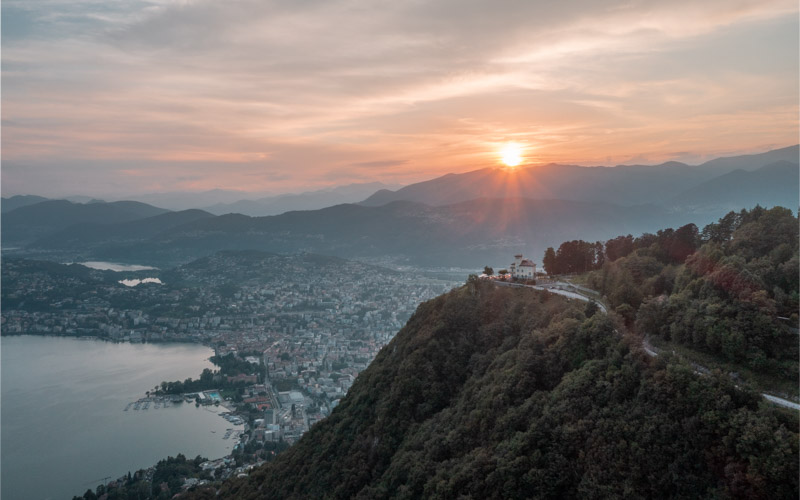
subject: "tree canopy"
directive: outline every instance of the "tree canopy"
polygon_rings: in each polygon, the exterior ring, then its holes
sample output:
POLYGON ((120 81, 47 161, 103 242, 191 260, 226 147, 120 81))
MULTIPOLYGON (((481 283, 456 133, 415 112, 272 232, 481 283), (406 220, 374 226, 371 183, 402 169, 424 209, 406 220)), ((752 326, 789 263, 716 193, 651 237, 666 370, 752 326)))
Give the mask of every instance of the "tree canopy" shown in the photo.
POLYGON ((332 415, 312 428, 296 445, 248 477, 225 482, 219 490, 220 498, 593 498, 758 497, 795 498, 798 492, 798 441, 796 416, 761 406, 759 396, 735 387, 725 374, 696 375, 692 367, 669 357, 650 358, 639 351, 636 340, 621 337, 608 315, 595 313, 587 319, 584 304, 529 289, 513 289, 479 281, 421 305, 413 317, 358 378, 332 415))
MULTIPOLYGON (((779 207, 768 209, 756 207, 750 211, 732 212, 698 232, 693 225, 635 238, 627 255, 623 250, 608 256, 604 265, 589 275, 588 284, 605 296, 611 307, 621 313, 638 332, 657 336, 750 368, 796 381, 798 374, 797 316, 798 306, 798 218, 789 210, 779 207)), ((606 248, 618 248, 628 244, 630 237, 619 237, 606 243, 606 248)))

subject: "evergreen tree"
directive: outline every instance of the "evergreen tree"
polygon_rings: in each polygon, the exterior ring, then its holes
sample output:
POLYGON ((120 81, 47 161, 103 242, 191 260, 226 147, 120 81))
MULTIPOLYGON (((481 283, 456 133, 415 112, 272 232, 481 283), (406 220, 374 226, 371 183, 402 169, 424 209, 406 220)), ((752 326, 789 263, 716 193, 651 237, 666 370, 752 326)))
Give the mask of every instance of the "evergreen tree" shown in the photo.
POLYGON ((544 254, 543 261, 543 265, 544 269, 547 274, 552 275, 558 274, 556 259, 556 255, 555 251, 552 247, 548 247, 544 254))

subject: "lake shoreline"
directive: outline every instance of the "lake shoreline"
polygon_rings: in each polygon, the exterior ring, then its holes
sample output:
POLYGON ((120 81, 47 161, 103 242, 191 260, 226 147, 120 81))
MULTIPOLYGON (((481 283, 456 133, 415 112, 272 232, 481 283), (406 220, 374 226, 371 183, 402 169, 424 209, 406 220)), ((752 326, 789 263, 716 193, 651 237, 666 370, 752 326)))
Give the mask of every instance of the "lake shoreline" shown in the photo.
POLYGON ((18 337, 22 336, 41 337, 66 338, 84 340, 99 340, 115 344, 130 344, 134 345, 143 344, 176 344, 180 345, 185 344, 193 344, 200 345, 214 349, 212 345, 193 339, 178 340, 174 339, 163 340, 157 339, 150 339, 138 341, 134 341, 121 339, 115 339, 107 337, 95 335, 84 335, 64 333, 60 334, 55 334, 51 332, 44 332, 40 333, 30 332, 9 332, 11 333, 1 332, 0 337, 18 337))
POLYGON ((147 411, 124 411, 128 403, 139 398, 158 382, 196 376, 206 367, 211 368, 209 347, 197 342, 163 342, 135 343, 88 336, 24 334, 2 335, 3 465, 2 496, 12 498, 68 498, 86 491, 86 481, 104 476, 117 477, 126 473, 153 467, 159 461, 179 453, 192 457, 199 455, 213 459, 229 456, 235 443, 219 438, 230 425, 219 413, 224 409, 197 412, 193 405, 180 405, 147 411), (39 484, 32 479, 44 473, 54 485, 39 484), (33 429, 41 429, 41 436, 31 441, 30 434, 33 429), (115 449, 126 449, 126 454, 106 453, 115 449), (115 443, 110 448, 99 443, 115 443))

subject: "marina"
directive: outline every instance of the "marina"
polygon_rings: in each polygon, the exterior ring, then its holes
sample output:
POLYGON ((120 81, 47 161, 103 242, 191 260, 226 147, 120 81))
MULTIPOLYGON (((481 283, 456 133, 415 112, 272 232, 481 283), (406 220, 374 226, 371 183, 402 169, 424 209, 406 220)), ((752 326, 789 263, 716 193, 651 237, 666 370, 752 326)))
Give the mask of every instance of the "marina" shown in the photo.
POLYGON ((124 411, 128 411, 132 408, 135 410, 147 410, 151 404, 153 409, 169 408, 173 406, 174 403, 181 403, 185 400, 180 396, 149 396, 127 403, 123 410, 124 411))
MULTIPOLYGON (((149 395, 127 403, 122 411, 128 411, 132 408, 135 410, 148 410, 152 404, 152 409, 156 409, 169 408, 184 402, 194 402, 197 397, 206 402, 202 405, 196 404, 195 406, 214 413, 222 417, 235 426, 241 426, 245 425, 245 420, 235 413, 228 411, 218 413, 209 409, 209 406, 219 405, 221 398, 218 391, 200 391, 202 392, 179 395, 158 395, 160 396, 149 395), (215 405, 209 405, 209 401, 214 401, 215 405)), ((232 428, 227 428, 222 438, 224 440, 228 440, 232 437, 236 440, 240 440, 243 434, 240 429, 232 428)), ((211 430, 210 434, 216 434, 216 430, 211 430)))

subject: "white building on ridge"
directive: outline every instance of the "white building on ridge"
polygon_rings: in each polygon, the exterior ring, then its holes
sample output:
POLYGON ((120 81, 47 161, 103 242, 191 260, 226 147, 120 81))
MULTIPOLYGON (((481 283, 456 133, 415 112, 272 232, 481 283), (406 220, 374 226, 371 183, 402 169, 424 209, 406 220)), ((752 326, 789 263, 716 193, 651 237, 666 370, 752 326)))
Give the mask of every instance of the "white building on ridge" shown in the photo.
POLYGON ((514 256, 514 261, 510 266, 510 271, 512 279, 531 280, 535 279, 536 271, 536 266, 530 259, 524 259, 522 254, 518 254, 514 256))

